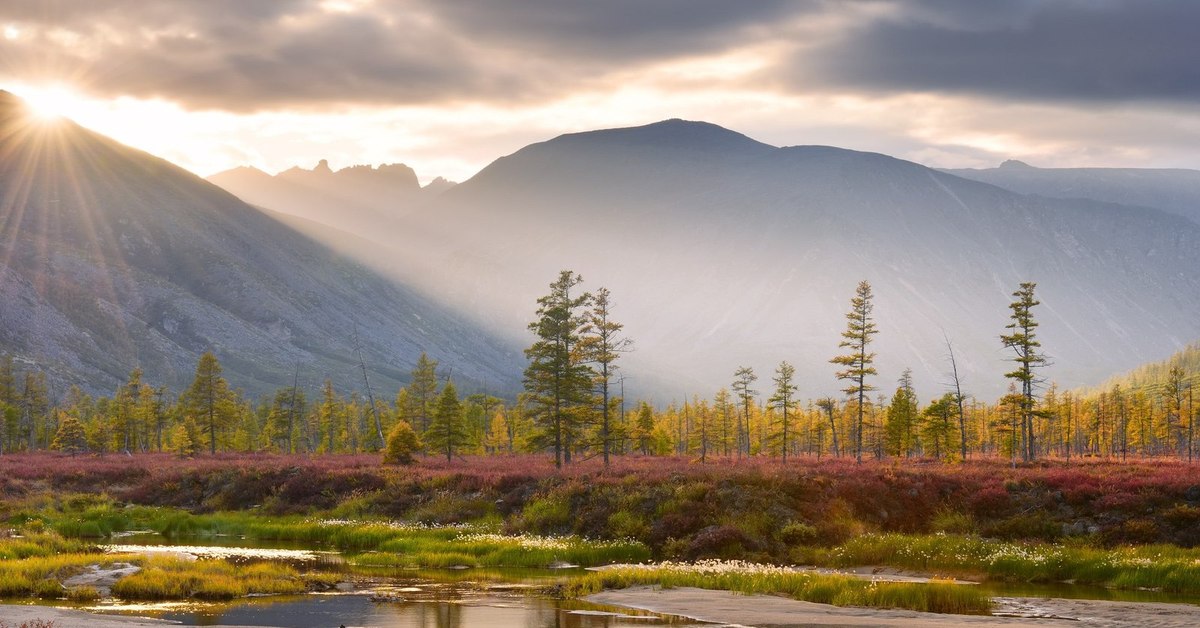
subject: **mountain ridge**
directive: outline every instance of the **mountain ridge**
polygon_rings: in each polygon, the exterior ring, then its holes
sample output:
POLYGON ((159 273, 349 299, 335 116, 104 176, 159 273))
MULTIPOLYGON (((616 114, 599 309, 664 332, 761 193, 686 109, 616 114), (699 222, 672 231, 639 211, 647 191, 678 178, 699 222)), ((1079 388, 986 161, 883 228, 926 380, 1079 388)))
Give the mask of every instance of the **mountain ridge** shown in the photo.
POLYGON ((1009 159, 996 168, 986 169, 942 169, 942 171, 965 178, 987 183, 1022 194, 1031 194, 1052 198, 1078 198, 1158 209, 1182 216, 1200 225, 1200 170, 1176 168, 1041 168, 1020 162, 1015 167, 1009 159))
POLYGON ((586 277, 585 288, 608 287, 638 351, 626 357, 628 371, 661 401, 681 392, 717 389, 742 363, 766 368, 784 358, 801 366, 807 393, 827 394, 837 387, 826 361, 837 352, 848 300, 859 279, 870 279, 878 294, 880 386, 884 391, 905 366, 913 367, 925 391, 945 380, 945 338, 952 340, 962 373, 981 395, 1002 395, 1007 356, 1000 345, 1012 292, 1021 281, 1038 281, 1045 346, 1057 364, 1048 376, 1068 386, 1100 381, 1111 374, 1162 357, 1200 336, 1200 327, 1190 313, 1200 308, 1200 230, 1186 219, 1158 209, 1087 200, 1030 196, 886 155, 826 146, 774 147, 712 124, 674 119, 643 126, 568 134, 532 144, 494 161, 475 176, 391 222, 346 229, 375 246, 342 245, 380 270, 390 271, 519 344, 536 298, 560 269, 571 268, 586 277))
POLYGON ((372 376, 382 386, 398 386, 422 349, 439 358, 465 380, 511 391, 520 365, 512 348, 413 290, 368 271, 237 199, 234 195, 162 159, 125 146, 64 120, 50 124, 30 121, 20 100, 7 94, 0 97, 0 295, 0 349, 47 369, 60 385, 79 384, 93 392, 109 392, 137 365, 146 371, 147 380, 179 389, 188 382, 200 351, 216 349, 232 383, 256 394, 290 383, 298 366, 309 380, 333 376, 342 387, 359 388, 352 334, 357 326, 372 376))

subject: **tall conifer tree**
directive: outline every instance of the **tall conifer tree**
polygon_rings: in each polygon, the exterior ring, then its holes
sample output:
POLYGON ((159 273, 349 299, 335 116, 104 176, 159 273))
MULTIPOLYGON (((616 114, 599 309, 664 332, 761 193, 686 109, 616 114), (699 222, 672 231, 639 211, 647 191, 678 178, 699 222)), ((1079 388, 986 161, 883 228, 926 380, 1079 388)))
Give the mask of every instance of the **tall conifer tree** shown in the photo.
POLYGON ((782 455, 782 461, 786 463, 788 454, 790 422, 794 416, 793 410, 795 402, 794 398, 798 388, 794 383, 795 368, 784 360, 778 367, 774 378, 775 390, 768 403, 780 413, 781 428, 780 433, 780 443, 782 455))
POLYGON ((530 413, 541 429, 539 444, 554 448, 556 468, 569 461, 580 418, 590 404, 594 373, 585 362, 579 346, 586 319, 581 310, 589 304, 591 297, 586 293, 576 294, 575 289, 582 281, 581 276, 565 269, 550 286, 550 293, 538 299, 537 319, 528 326, 537 339, 524 353, 530 362, 524 373, 524 383, 530 413))
POLYGON ((1031 309, 1041 303, 1033 295, 1037 284, 1024 281, 1012 295, 1015 299, 1009 306, 1011 310, 1011 322, 1005 327, 1012 332, 1000 336, 1003 346, 1014 350, 1015 356, 1012 360, 1017 367, 1004 375, 1019 386, 1020 401, 1019 414, 1022 459, 1027 462, 1033 459, 1035 452, 1033 421, 1036 411, 1035 389, 1041 382, 1035 371, 1045 365, 1046 358, 1040 351, 1041 344, 1036 338, 1035 330, 1038 326, 1031 309))
POLYGON ((621 353, 630 351, 632 347, 632 340, 621 335, 623 325, 612 319, 610 293, 608 289, 601 287, 592 300, 592 307, 587 316, 587 326, 581 344, 589 362, 594 365, 595 381, 600 407, 599 437, 603 461, 606 467, 610 464, 610 456, 615 441, 611 418, 612 413, 610 387, 614 375, 618 368, 616 362, 621 353))
POLYGON ((873 296, 870 284, 866 280, 859 282, 855 295, 851 300, 851 309, 846 316, 848 324, 839 347, 849 349, 849 353, 833 358, 831 362, 847 368, 837 372, 837 378, 850 383, 843 390, 847 396, 856 400, 856 420, 855 424, 856 460, 862 462, 863 438, 863 426, 866 403, 866 393, 875 390, 874 386, 867 384, 866 377, 878 374, 873 365, 875 354, 867 350, 873 336, 878 332, 871 315, 873 308, 872 300, 873 296))
POLYGON ((452 382, 447 382, 438 397, 431 423, 425 437, 427 446, 444 454, 448 462, 470 442, 470 435, 464 416, 463 409, 454 386, 452 382))
POLYGON ((435 407, 438 395, 438 378, 436 372, 438 360, 430 359, 426 353, 422 352, 415 367, 411 372, 411 382, 407 389, 410 406, 408 410, 412 426, 421 434, 428 429, 435 407))
POLYGON ((215 454, 218 432, 233 424, 235 416, 234 402, 226 381, 221 375, 222 369, 215 355, 210 350, 200 357, 193 382, 184 395, 184 404, 187 411, 197 423, 200 431, 209 436, 210 453, 215 454))

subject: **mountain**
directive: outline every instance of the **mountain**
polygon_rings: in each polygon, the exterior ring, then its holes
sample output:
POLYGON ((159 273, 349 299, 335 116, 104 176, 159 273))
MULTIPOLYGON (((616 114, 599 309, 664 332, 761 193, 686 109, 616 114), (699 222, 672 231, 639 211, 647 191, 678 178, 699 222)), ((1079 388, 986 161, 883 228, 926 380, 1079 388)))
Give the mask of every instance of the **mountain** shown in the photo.
POLYGON ((609 287, 616 305, 615 315, 638 346, 624 361, 636 395, 652 394, 651 377, 667 382, 666 399, 727 386, 737 365, 755 366, 765 390, 769 373, 782 359, 797 365, 807 394, 827 394, 839 389, 828 360, 837 354, 849 301, 858 280, 869 279, 876 291, 878 386, 887 392, 905 367, 912 367, 926 394, 933 395, 947 377, 946 338, 951 341, 971 391, 988 397, 1003 392, 1009 356, 998 341, 1008 321, 1010 294, 1023 281, 1038 282, 1040 336, 1053 362, 1045 374, 1067 386, 1098 381, 1110 374, 1167 355, 1200 335, 1200 226, 1163 211, 1085 200, 1026 196, 883 155, 819 146, 774 147, 708 123, 671 120, 645 126, 565 135, 502 157, 473 177, 441 195, 429 209, 409 218, 407 229, 421 238, 390 235, 409 269, 424 262, 443 297, 465 312, 479 312, 499 328, 519 329, 560 268, 581 272, 586 288, 609 287))
POLYGON ((1156 208, 1183 216, 1200 224, 1200 171, 1184 169, 1063 168, 1037 168, 1019 161, 1008 160, 995 169, 948 169, 942 171, 962 177, 991 184, 1023 194, 1033 194, 1055 198, 1081 198, 1123 204, 1156 208))
POLYGON ((208 180, 253 205, 263 207, 327 225, 367 232, 378 230, 381 225, 395 225, 405 214, 455 185, 440 176, 422 189, 414 171, 404 164, 386 164, 375 167, 367 165, 352 166, 334 171, 325 159, 312 169, 293 167, 274 176, 253 167, 239 167, 212 175, 208 180))
MULTIPOLYGON (((359 388, 362 378, 355 350, 355 334, 377 391, 394 391, 423 351, 440 360, 462 382, 500 392, 515 389, 522 365, 511 345, 419 293, 337 254, 223 190, 171 164, 65 121, 47 123, 31 118, 18 98, 0 91, 0 350, 49 372, 55 387, 78 383, 93 392, 109 393, 137 365, 145 370, 147 382, 169 384, 176 392, 189 382, 199 353, 212 348, 217 354, 231 383, 255 394, 291 383, 297 368, 302 382, 314 386, 328 376, 340 387, 359 388)), ((387 171, 388 177, 416 182, 399 168, 387 171)))

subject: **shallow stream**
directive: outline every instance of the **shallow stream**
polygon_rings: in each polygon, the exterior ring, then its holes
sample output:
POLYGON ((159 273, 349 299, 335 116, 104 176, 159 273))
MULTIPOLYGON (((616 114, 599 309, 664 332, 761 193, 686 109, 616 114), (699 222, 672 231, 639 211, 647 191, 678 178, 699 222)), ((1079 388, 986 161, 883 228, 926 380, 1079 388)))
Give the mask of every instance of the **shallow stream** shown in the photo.
MULTIPOLYGON (((665 625, 699 625, 683 618, 601 606, 576 600, 559 600, 537 595, 532 589, 583 570, 575 569, 412 569, 355 567, 347 564, 337 552, 295 544, 253 541, 234 536, 169 539, 156 534, 125 535, 107 547, 113 552, 179 552, 240 562, 273 561, 308 569, 344 574, 344 583, 335 591, 294 596, 252 597, 225 603, 181 602, 126 604, 110 600, 89 604, 53 604, 97 612, 149 616, 189 625, 285 626, 291 628, 317 628, 365 626, 395 628, 453 628, 475 626, 502 628, 588 628, 665 625)), ((1118 601, 1198 604, 1199 598, 1152 591, 1129 591, 1062 583, 1044 584, 989 582, 978 585, 994 597, 1097 599, 1118 601)))

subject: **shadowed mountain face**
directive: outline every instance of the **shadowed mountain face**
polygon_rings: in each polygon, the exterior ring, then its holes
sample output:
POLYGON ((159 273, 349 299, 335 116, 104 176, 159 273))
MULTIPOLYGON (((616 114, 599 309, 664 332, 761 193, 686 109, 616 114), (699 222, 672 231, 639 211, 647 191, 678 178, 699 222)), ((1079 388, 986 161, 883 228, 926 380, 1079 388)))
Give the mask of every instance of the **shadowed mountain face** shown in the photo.
POLYGON ((838 386, 828 359, 837 354, 849 301, 858 280, 868 279, 876 290, 878 385, 888 392, 904 367, 913 367, 927 397, 947 378, 945 338, 951 339, 970 390, 987 397, 1002 392, 1008 357, 998 339, 1008 321, 1010 295, 1022 281, 1038 282, 1040 335, 1054 363, 1045 375, 1067 385, 1098 381, 1110 373, 1166 355, 1200 335, 1200 226, 1164 212, 1081 200, 1056 200, 1020 195, 882 155, 817 146, 776 148, 709 124, 673 120, 643 127, 566 135, 502 158, 444 195, 409 228, 421 234, 441 230, 443 237, 423 239, 454 243, 436 250, 405 241, 406 255, 427 260, 448 300, 516 330, 529 318, 533 302, 560 268, 579 270, 591 290, 602 285, 612 289, 618 318, 638 343, 625 372, 638 382, 637 393, 674 397, 727 384, 738 364, 755 366, 766 391, 768 371, 784 359, 796 364, 807 394, 832 393, 838 386), (672 386, 653 392, 645 382, 656 377, 672 386))
POLYGON ((1155 208, 1188 218, 1200 224, 1200 171, 1183 169, 1062 168, 1036 168, 1018 161, 1011 160, 994 169, 949 169, 943 171, 965 178, 987 183, 1023 194, 1033 194, 1054 198, 1077 198, 1155 208))
POLYGON ((362 386, 353 340, 356 329, 373 384, 392 392, 424 349, 452 369, 458 379, 512 391, 520 374, 519 352, 444 308, 336 254, 213 185, 177 167, 65 121, 44 123, 30 119, 19 99, 0 92, 0 349, 49 371, 55 384, 79 383, 91 391, 108 393, 136 366, 142 366, 149 382, 169 384, 177 391, 190 380, 199 353, 214 349, 232 383, 254 394, 291 383, 296 368, 303 383, 314 385, 327 376, 346 389, 362 386))
POLYGON ((373 232, 384 226, 396 226, 407 213, 455 185, 439 177, 422 189, 414 171, 404 164, 387 164, 379 166, 352 166, 335 171, 323 160, 311 170, 295 167, 272 176, 253 167, 240 167, 212 175, 207 179, 251 204, 310 221, 358 232, 373 232))
POLYGON ((774 147, 711 124, 673 120, 650 125, 561 136, 499 159, 470 180, 381 220, 337 222, 332 204, 308 220, 287 219, 291 225, 430 294, 522 346, 530 342, 524 330, 546 285, 565 267, 582 273, 587 288, 610 287, 616 312, 638 349, 623 359, 630 394, 666 400, 727 385, 737 365, 755 366, 765 391, 767 372, 784 359, 797 364, 804 394, 830 394, 838 389, 829 360, 836 353, 856 282, 868 279, 876 290, 878 387, 889 391, 903 368, 912 367, 924 395, 932 396, 947 379, 946 340, 952 341, 968 390, 987 398, 1003 393, 1009 356, 1000 346, 1012 293, 1023 280, 1038 282, 1040 336, 1053 361, 1045 375, 1065 385, 1092 383, 1148 360, 1159 359, 1200 336, 1200 227, 1169 213, 1101 202, 1026 196, 881 155, 818 146, 774 147))

